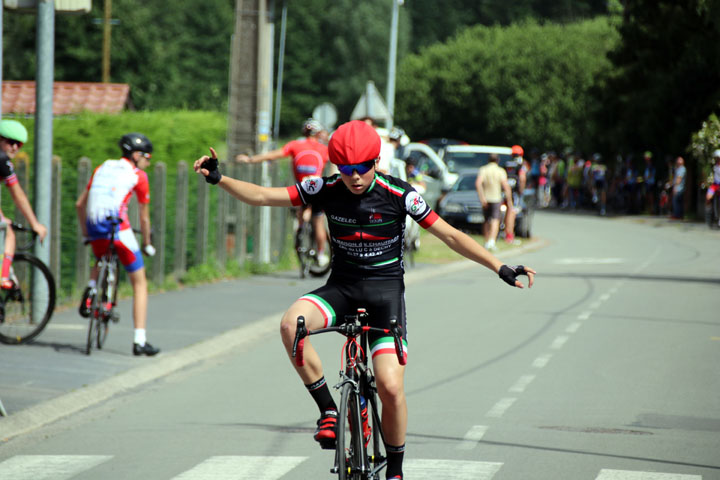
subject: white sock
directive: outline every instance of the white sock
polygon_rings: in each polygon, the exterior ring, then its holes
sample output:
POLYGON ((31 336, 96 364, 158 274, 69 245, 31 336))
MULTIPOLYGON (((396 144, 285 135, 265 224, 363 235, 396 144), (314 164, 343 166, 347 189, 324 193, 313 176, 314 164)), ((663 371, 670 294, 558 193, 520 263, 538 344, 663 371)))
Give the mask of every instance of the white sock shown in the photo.
POLYGON ((141 346, 144 346, 146 342, 146 330, 144 329, 137 329, 137 327, 134 331, 134 343, 135 343, 141 346))

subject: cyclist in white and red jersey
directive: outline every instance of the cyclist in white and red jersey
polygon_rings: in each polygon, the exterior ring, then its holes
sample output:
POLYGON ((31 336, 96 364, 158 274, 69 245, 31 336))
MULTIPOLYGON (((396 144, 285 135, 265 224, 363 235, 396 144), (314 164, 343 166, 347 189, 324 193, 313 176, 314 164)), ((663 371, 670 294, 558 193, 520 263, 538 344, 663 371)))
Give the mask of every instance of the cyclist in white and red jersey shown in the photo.
MULTIPOLYGON (((380 138, 372 127, 361 121, 352 121, 339 126, 329 141, 329 159, 339 168, 339 174, 321 178, 313 177, 286 188, 269 188, 220 175, 215 149, 210 148, 211 156, 204 155, 194 163, 194 170, 205 177, 208 183, 215 184, 242 201, 251 205, 286 206, 317 203, 328 215, 333 254, 331 275, 325 285, 299 298, 285 313, 281 322, 281 336, 291 362, 297 317, 305 316, 307 328, 311 330, 342 323, 346 315, 366 307, 372 327, 389 328, 392 316, 402 325, 404 353, 407 354, 403 253, 405 219, 408 215, 455 251, 495 272, 507 283, 520 289, 524 285, 516 277, 525 273, 529 278, 529 287, 533 283, 535 271, 529 267, 505 265, 466 234, 451 226, 437 215, 411 185, 397 178, 377 172, 375 165, 380 153, 380 138)), ((393 338, 371 335, 371 353, 379 396, 382 402, 382 422, 387 455, 387 479, 401 480, 407 423, 407 407, 404 389, 404 368, 396 359, 393 338)), ((334 448, 337 420, 337 408, 324 377, 322 366, 318 354, 305 338, 304 366, 293 365, 318 407, 321 415, 314 437, 324 448, 334 448)))
MULTIPOLYGON (((306 138, 289 142, 282 148, 255 155, 238 154, 235 159, 239 163, 254 163, 291 157, 293 173, 298 183, 308 177, 321 177, 328 160, 328 146, 320 140, 326 136, 327 131, 322 124, 313 118, 309 118, 303 123, 302 134, 306 138)), ((306 221, 311 219, 318 253, 318 262, 321 267, 327 265, 329 258, 325 251, 327 234, 325 228, 322 210, 314 208, 310 205, 306 205, 298 210, 298 228, 306 221)))
MULTIPOLYGON (((42 242, 47 234, 47 228, 38 221, 14 171, 12 160, 28 138, 27 130, 21 123, 15 120, 0 120, 0 179, 7 187, 14 202, 18 209, 27 220, 42 242)), ((6 218, 0 209, 0 222, 6 224, 5 239, 2 262, 0 269, 0 288, 7 290, 15 287, 14 283, 9 277, 10 269, 14 256, 16 244, 15 235, 10 225, 10 220, 6 218)))
MULTIPOLYGON (((119 142, 123 157, 118 160, 107 160, 96 168, 85 190, 77 200, 76 207, 79 221, 84 236, 90 241, 95 257, 99 258, 108 251, 112 229, 116 231, 114 244, 120 260, 127 272, 133 289, 134 299, 133 305, 134 333, 133 354, 152 356, 158 353, 159 349, 146 342, 147 304, 147 282, 142 254, 128 217, 128 205, 133 193, 137 196, 139 206, 140 226, 144 253, 150 256, 154 255, 155 250, 151 244, 149 204, 150 200, 149 183, 145 169, 149 166, 153 145, 147 137, 139 133, 130 133, 123 136, 119 142), (120 225, 115 225, 111 219, 116 217, 121 220, 120 225)), ((84 293, 79 311, 82 316, 87 317, 90 313, 88 302, 91 292, 94 288, 98 272, 94 267, 90 282, 84 293)))

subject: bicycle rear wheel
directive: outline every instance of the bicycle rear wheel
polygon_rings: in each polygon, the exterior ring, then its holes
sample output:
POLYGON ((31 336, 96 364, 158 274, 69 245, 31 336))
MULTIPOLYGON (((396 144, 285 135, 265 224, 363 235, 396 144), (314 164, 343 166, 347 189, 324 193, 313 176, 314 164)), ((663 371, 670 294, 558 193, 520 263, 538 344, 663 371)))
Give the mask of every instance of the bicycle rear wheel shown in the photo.
MULTIPOLYGON (((90 355, 94 343, 101 349, 101 343, 99 342, 100 332, 103 327, 104 310, 105 304, 104 300, 107 283, 107 264, 103 259, 100 269, 97 280, 96 292, 92 299, 86 346, 86 354, 90 355)), ((105 336, 107 332, 105 323, 105 336)), ((105 337, 103 336, 103 343, 105 337)))
POLYGON ((113 317, 117 292, 117 283, 119 264, 119 260, 115 257, 112 264, 108 264, 102 279, 101 287, 98 291, 99 296, 102 307, 102 314, 96 325, 96 345, 98 349, 102 349, 108 333, 109 327, 109 320, 113 317), (112 277, 113 285, 109 285, 112 277), (109 274, 112 269, 113 275, 109 274))
POLYGON ((305 278, 308 275, 312 261, 312 250, 311 227, 306 221, 297 231, 296 236, 295 246, 300 268, 301 278, 305 278))
POLYGON ((27 253, 16 253, 13 262, 15 289, 0 291, 0 342, 10 344, 21 344, 27 342, 40 334, 49 321, 53 313, 56 299, 55 284, 52 274, 46 265, 34 255, 27 253))

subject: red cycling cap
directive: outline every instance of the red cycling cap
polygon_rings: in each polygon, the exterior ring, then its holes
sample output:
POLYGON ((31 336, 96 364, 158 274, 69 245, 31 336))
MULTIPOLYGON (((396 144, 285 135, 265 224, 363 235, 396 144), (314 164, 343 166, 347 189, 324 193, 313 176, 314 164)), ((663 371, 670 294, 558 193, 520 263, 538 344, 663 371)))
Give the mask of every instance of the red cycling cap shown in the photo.
POLYGON ((522 156, 524 153, 524 152, 523 148, 519 145, 514 145, 511 147, 512 153, 512 155, 518 155, 522 156))
POLYGON ((335 164, 344 165, 356 165, 379 157, 381 146, 381 139, 373 127, 363 121, 357 120, 353 120, 342 125, 333 133, 330 139, 328 147, 330 161, 335 164))

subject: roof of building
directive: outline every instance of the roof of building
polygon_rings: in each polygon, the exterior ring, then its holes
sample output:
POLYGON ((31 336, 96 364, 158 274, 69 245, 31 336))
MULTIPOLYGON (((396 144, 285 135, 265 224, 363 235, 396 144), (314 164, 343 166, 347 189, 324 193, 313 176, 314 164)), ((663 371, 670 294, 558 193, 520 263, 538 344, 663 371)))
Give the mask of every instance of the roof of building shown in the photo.
MULTIPOLYGON (((104 113, 116 113, 123 110, 128 100, 129 84, 80 82, 54 82, 53 97, 53 115, 73 114, 85 111, 104 113)), ((34 81, 2 81, 2 113, 27 114, 34 114, 36 107, 35 102, 36 98, 34 81)))

